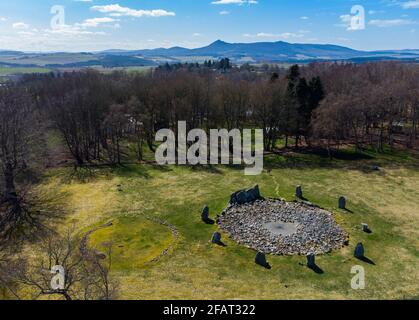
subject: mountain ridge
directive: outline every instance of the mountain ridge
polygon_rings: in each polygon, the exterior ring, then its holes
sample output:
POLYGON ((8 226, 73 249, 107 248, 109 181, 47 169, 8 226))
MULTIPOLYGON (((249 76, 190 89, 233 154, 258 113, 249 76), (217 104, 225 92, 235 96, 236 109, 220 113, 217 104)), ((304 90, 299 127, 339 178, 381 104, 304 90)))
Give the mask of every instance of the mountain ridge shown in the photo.
POLYGON ((68 67, 74 68, 90 66, 115 67, 138 66, 153 66, 165 63, 203 62, 207 60, 218 60, 222 58, 228 58, 237 64, 250 63, 305 63, 317 61, 350 61, 358 63, 369 61, 395 60, 419 62, 419 49, 389 50, 366 51, 353 49, 348 47, 332 44, 291 43, 283 41, 269 42, 230 43, 222 40, 217 40, 206 46, 191 49, 178 46, 167 48, 143 49, 136 50, 114 49, 92 52, 80 52, 76 53, 60 52, 39 53, 8 50, 0 50, 0 65, 6 66, 27 65, 35 66, 68 67))

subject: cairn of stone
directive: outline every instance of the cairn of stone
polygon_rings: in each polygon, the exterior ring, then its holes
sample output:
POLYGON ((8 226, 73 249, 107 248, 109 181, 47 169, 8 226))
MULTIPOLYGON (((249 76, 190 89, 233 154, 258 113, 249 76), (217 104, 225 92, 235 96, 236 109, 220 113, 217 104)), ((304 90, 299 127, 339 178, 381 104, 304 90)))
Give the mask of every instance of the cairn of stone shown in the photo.
POLYGON ((288 202, 276 199, 265 199, 239 205, 229 206, 218 219, 219 228, 235 241, 247 247, 266 254, 287 255, 303 255, 312 254, 317 255, 327 253, 338 249, 347 244, 348 235, 336 222, 332 214, 325 210, 301 201, 295 202, 288 202))

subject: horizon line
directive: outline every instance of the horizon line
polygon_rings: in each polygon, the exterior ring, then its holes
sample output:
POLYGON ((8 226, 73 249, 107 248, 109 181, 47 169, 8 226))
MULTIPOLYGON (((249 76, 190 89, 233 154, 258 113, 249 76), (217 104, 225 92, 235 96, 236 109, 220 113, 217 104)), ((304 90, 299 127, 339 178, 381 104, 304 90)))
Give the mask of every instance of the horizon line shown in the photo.
POLYGON ((0 49, 0 52, 8 52, 6 51, 25 53, 93 53, 99 53, 109 51, 124 51, 128 52, 133 51, 144 51, 149 50, 149 51, 161 49, 168 50, 168 49, 179 48, 190 50, 201 49, 210 46, 215 43, 220 42, 233 45, 242 44, 275 43, 281 42, 293 45, 309 45, 336 46, 345 48, 361 52, 374 52, 397 51, 404 51, 419 50, 414 48, 396 49, 367 50, 357 49, 351 48, 353 47, 338 44, 328 43, 318 43, 312 42, 308 43, 294 42, 288 42, 283 40, 271 41, 264 41, 242 42, 228 42, 220 39, 216 39, 218 40, 213 41, 206 45, 198 47, 191 48, 179 46, 163 47, 130 49, 116 48, 111 48, 99 50, 80 50, 70 51, 50 50, 52 51, 43 50, 31 51, 11 49, 0 49))

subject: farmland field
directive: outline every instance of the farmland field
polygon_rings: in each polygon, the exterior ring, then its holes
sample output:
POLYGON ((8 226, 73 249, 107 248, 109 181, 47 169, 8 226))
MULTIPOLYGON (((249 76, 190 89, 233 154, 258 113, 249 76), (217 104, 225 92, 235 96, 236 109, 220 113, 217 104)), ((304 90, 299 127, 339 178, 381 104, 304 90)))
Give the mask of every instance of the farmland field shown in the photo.
POLYGON ((21 74, 41 73, 46 73, 51 72, 51 69, 44 68, 38 67, 0 67, 0 77, 3 76, 7 76, 21 74))

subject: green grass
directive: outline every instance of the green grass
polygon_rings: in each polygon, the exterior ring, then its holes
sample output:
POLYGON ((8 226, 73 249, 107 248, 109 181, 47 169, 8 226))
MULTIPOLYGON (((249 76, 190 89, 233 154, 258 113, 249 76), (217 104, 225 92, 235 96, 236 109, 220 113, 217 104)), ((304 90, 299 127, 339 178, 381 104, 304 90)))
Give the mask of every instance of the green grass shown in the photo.
POLYGON ((46 73, 51 72, 51 69, 44 68, 38 67, 40 68, 34 67, 0 67, 0 76, 7 76, 21 74, 43 73, 46 73))
POLYGON ((171 243, 175 241, 170 231, 165 226, 149 220, 141 215, 135 213, 129 216, 124 216, 113 220, 113 225, 109 227, 101 229, 92 234, 89 240, 89 245, 99 250, 103 249, 103 244, 112 241, 112 271, 117 271, 130 272, 135 271, 158 258, 165 249, 170 247, 171 243))
POLYGON ((102 242, 112 241, 114 245, 114 266, 112 274, 120 281, 120 298, 127 299, 386 299, 414 298, 419 296, 419 233, 419 159, 414 155, 403 152, 378 154, 368 151, 361 155, 346 151, 331 162, 325 155, 293 154, 286 156, 270 155, 265 160, 265 173, 256 177, 245 176, 240 168, 218 166, 211 169, 203 167, 135 165, 81 171, 75 176, 69 168, 51 169, 38 188, 39 192, 59 194, 64 213, 61 222, 56 224, 59 231, 74 224, 81 233, 112 219, 115 223, 113 227, 100 230, 91 236, 91 244, 99 248, 102 242), (204 205, 209 205, 212 218, 221 212, 226 205, 232 192, 258 183, 265 197, 281 197, 293 201, 295 186, 301 184, 307 199, 333 212, 336 221, 350 234, 350 245, 341 250, 317 258, 317 263, 324 273, 319 275, 305 267, 305 257, 268 256, 272 270, 266 270, 255 265, 254 260, 255 252, 237 244, 224 235, 225 248, 212 245, 208 242, 218 226, 207 226, 200 221, 200 213, 204 205), (351 268, 355 265, 362 265, 366 271, 366 290, 351 290, 351 268), (364 243, 367 257, 374 261, 375 266, 353 259, 354 246, 360 241, 364 243), (176 241, 168 228, 146 217, 168 222, 178 230, 179 235, 176 241), (350 212, 336 209, 339 195, 346 196, 350 212), (374 233, 368 234, 361 232, 360 225, 367 222, 374 233), (146 263, 160 254, 170 245, 171 250, 155 262, 146 263), (381 165, 381 171, 371 171, 371 165, 381 165))
POLYGON ((50 53, 46 54, 33 54, 22 56, 11 55, 5 56, 0 56, 0 62, 18 64, 22 64, 22 68, 26 65, 35 65, 44 67, 44 66, 52 64, 64 64, 82 62, 93 60, 97 60, 97 57, 91 54, 75 53, 50 53))

